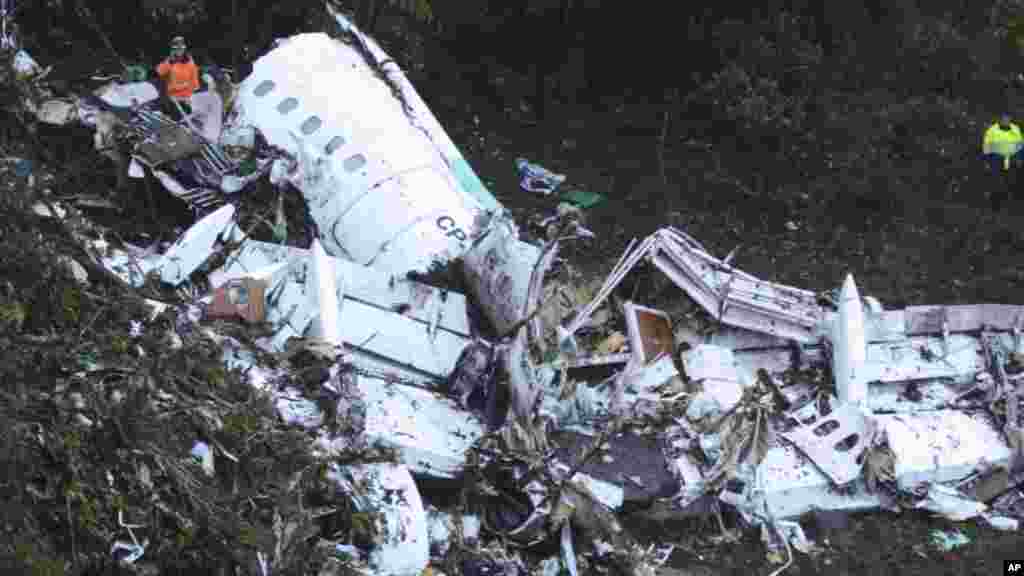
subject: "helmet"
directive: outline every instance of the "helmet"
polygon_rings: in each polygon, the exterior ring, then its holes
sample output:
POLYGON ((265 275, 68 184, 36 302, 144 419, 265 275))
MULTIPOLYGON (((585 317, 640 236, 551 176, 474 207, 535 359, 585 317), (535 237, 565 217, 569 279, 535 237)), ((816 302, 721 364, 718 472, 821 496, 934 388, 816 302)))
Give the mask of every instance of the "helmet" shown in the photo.
POLYGON ((186 46, 184 38, 181 36, 177 36, 172 39, 170 47, 173 49, 180 49, 185 50, 186 46))

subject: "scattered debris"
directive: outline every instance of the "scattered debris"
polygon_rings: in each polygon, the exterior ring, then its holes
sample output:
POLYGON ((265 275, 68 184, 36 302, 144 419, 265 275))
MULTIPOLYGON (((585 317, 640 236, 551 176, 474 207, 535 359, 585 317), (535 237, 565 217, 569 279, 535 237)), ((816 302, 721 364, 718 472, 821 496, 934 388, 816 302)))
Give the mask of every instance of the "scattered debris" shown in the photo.
POLYGON ((531 163, 523 158, 516 158, 515 165, 521 178, 520 183, 521 188, 526 191, 548 195, 552 193, 566 180, 567 176, 552 172, 537 164, 531 163))
MULTIPOLYGON (((818 551, 794 519, 811 510, 924 509, 958 522, 978 518, 999 529, 1015 531, 1024 515, 1024 498, 1012 473, 1021 465, 1021 307, 980 305, 884 309, 846 277, 834 303, 810 291, 757 279, 714 256, 682 230, 667 227, 628 247, 605 281, 556 276, 562 243, 592 236, 581 224, 581 210, 566 203, 543 221, 544 245, 521 240, 516 223, 479 180, 409 82, 373 39, 328 6, 330 31, 292 36, 258 59, 227 105, 218 92, 196 93, 188 126, 161 116, 150 83, 113 83, 74 98, 45 94, 33 113, 48 124, 82 123, 96 128, 96 147, 133 178, 154 179, 202 215, 170 245, 152 240, 144 247, 106 241, 106 230, 77 213, 72 202, 26 204, 82 249, 52 268, 76 280, 56 308, 69 317, 96 316, 75 335, 75 356, 54 364, 60 386, 33 401, 63 435, 47 429, 16 431, 47 455, 71 449, 87 435, 116 435, 122 468, 106 488, 129 482, 160 515, 161 528, 124 524, 122 514, 151 508, 107 501, 132 541, 122 540, 108 518, 97 518, 90 532, 121 565, 187 550, 199 526, 167 504, 173 498, 188 504, 225 543, 221 554, 269 573, 301 573, 297 566, 316 557, 318 574, 354 572, 409 576, 460 569, 462 574, 596 572, 601 564, 631 574, 651 574, 672 552, 640 547, 618 521, 627 510, 657 520, 713 515, 727 538, 721 507, 733 508, 746 525, 760 528, 769 555, 787 568, 798 553, 818 551), (694 313, 679 316, 612 294, 642 261, 665 276, 694 313), (283 206, 285 190, 299 191, 312 222, 305 238, 283 206), (82 333, 102 329, 99 317, 124 329, 110 336, 110 351, 82 348, 82 333), (243 215, 241 198, 258 185, 276 192, 259 218, 243 215), (138 542, 133 529, 177 531, 181 544, 138 542), (87 292, 101 282, 115 286, 130 305, 108 302, 87 292), (208 495, 215 484, 232 486, 230 505, 208 495), (276 244, 246 227, 248 217, 267 227, 276 244), (327 96, 343 85, 345 102, 327 96)), ((517 158, 523 189, 551 195, 567 178, 517 158)), ((4 290, 0 295, 0 323, 17 334, 34 318, 4 290)), ((57 490, 42 473, 30 481, 35 498, 52 499, 57 490)), ((967 542, 960 533, 935 532, 936 545, 947 551, 967 542)), ((601 198, 569 190, 561 199, 586 208, 601 198)), ((44 74, 27 54, 13 63, 21 75, 44 74)), ((62 497, 84 510, 90 495, 70 486, 62 497)), ((28 180, 35 167, 15 159, 12 171, 28 180)))
POLYGON ((944 552, 948 552, 958 547, 966 545, 970 543, 970 539, 964 534, 957 530, 933 530, 930 535, 932 544, 944 552))

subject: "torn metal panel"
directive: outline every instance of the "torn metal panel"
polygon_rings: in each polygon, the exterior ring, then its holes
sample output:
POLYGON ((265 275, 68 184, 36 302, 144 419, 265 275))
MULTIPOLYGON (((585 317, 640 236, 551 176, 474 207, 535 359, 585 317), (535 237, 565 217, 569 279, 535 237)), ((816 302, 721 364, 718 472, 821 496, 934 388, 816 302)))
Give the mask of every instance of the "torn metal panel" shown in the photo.
POLYGON ((912 380, 890 382, 892 383, 875 382, 869 383, 868 408, 875 413, 913 413, 946 409, 953 405, 961 393, 961 387, 954 382, 946 379, 931 379, 918 381, 912 380))
POLYGON ((159 93, 154 85, 149 82, 137 82, 133 83, 112 83, 102 87, 95 91, 95 95, 107 104, 119 108, 134 108, 146 103, 154 101, 159 98, 159 93))
POLYGON ((461 352, 468 345, 469 340, 446 331, 438 331, 431 336, 422 324, 394 312, 384 311, 353 301, 345 303, 344 320, 341 325, 341 336, 344 342, 354 348, 366 351, 439 377, 445 377, 453 370, 461 352))
MULTIPOLYGON (((399 312, 407 317, 428 325, 434 323, 439 328, 464 337, 470 337, 470 328, 466 308, 466 300, 464 294, 440 289, 389 274, 375 268, 362 266, 344 259, 330 258, 338 279, 345 282, 344 297, 346 301, 354 301, 383 310, 399 312)), ((229 257, 224 267, 211 274, 211 282, 223 282, 226 277, 244 275, 272 264, 289 262, 294 266, 299 266, 309 258, 310 250, 254 241, 248 241, 240 249, 229 257)))
POLYGON ((672 356, 675 349, 674 337, 670 318, 667 314, 661 311, 641 306, 630 302, 625 302, 624 309, 631 350, 640 363, 647 363, 662 355, 672 356))
POLYGON ((983 327, 991 331, 1010 331, 1024 327, 1024 306, 993 304, 982 304, 980 305, 931 306, 915 306, 906 308, 905 329, 908 335, 942 334, 945 330, 950 333, 965 332, 979 332, 983 327))
POLYGON ((656 248, 650 252, 650 261, 710 314, 724 323, 803 342, 810 342, 817 339, 819 326, 824 314, 812 292, 760 280, 728 265, 707 253, 697 242, 676 229, 664 228, 655 232, 656 248))
POLYGON ((976 372, 985 368, 984 360, 979 350, 980 346, 977 339, 966 334, 951 335, 945 344, 940 338, 914 337, 898 342, 883 343, 867 346, 867 361, 863 366, 867 381, 898 382, 913 380, 938 379, 947 379, 959 382, 971 381, 976 372))
POLYGON ((941 515, 951 521, 965 521, 977 517, 986 511, 986 505, 968 497, 955 488, 938 484, 933 484, 928 486, 926 497, 914 506, 917 509, 923 509, 941 515))
MULTIPOLYGON (((1009 451, 993 422, 984 415, 970 415, 950 409, 937 412, 913 414, 879 414, 874 416, 879 432, 886 434, 895 458, 895 473, 898 485, 907 490, 928 481, 933 483, 957 481, 967 477, 977 468, 1007 463, 1009 451)), ((858 510, 877 508, 885 504, 878 495, 868 492, 863 480, 858 478, 840 491, 835 488, 829 478, 794 446, 782 445, 770 449, 757 470, 769 511, 777 518, 795 517, 813 509, 858 510)))
MULTIPOLYGON (((414 473, 433 477, 454 478, 464 469, 466 452, 484 433, 482 424, 469 413, 458 409, 453 401, 440 395, 421 388, 391 383, 379 378, 359 376, 359 386, 366 408, 365 427, 368 439, 396 447, 401 455, 401 459, 414 473)), ((317 445, 324 451, 331 453, 332 440, 320 439, 317 445)))
POLYGON ((338 490, 350 498, 355 512, 362 513, 371 525, 362 527, 361 536, 369 537, 372 542, 367 561, 372 573, 381 576, 420 576, 429 562, 429 541, 427 517, 420 494, 409 471, 405 466, 388 463, 356 464, 344 466, 332 465, 327 472, 327 479, 334 483, 338 490))
POLYGON ((271 144, 285 151, 299 162, 287 179, 303 193, 329 253, 398 274, 413 270, 425 272, 435 263, 446 263, 468 249, 481 207, 474 197, 464 194, 445 158, 428 136, 413 124, 389 86, 352 46, 321 33, 295 35, 253 63, 253 73, 240 85, 236 105, 239 125, 255 125, 271 144))
POLYGON ((662 355, 658 360, 637 370, 627 372, 623 378, 625 392, 635 394, 647 394, 679 374, 670 355, 662 355))
POLYGON ((914 414, 879 414, 875 416, 880 430, 884 430, 890 447, 895 456, 895 473, 899 484, 905 488, 926 482, 945 482, 962 479, 971 474, 980 464, 993 465, 1007 465, 1010 457, 1010 451, 1005 440, 990 417, 982 413, 972 414, 951 410, 914 414))
MULTIPOLYGON (((428 325, 392 311, 373 307, 356 300, 345 299, 338 309, 344 313, 335 321, 340 339, 353 350, 387 359, 396 364, 414 369, 435 378, 444 378, 452 371, 463 349, 469 344, 470 340, 446 330, 439 330, 428 334, 428 325)), ((287 273, 282 274, 282 281, 274 283, 268 292, 268 312, 267 319, 276 330, 270 344, 273 349, 282 350, 289 337, 301 337, 319 317, 323 319, 321 305, 313 305, 313 293, 319 290, 319 284, 315 282, 308 261, 291 261, 287 273)), ((347 286, 347 279, 343 277, 335 286, 347 286)), ((343 301, 341 295, 334 298, 337 303, 343 301)))
POLYGON ((543 254, 539 247, 517 240, 517 231, 512 222, 503 220, 494 225, 486 236, 465 255, 464 268, 468 284, 474 290, 474 294, 499 333, 505 333, 528 314, 527 303, 530 282, 543 254))
POLYGON ((761 486, 769 513, 776 518, 794 518, 812 510, 860 511, 880 508, 883 503, 878 494, 868 492, 863 480, 859 479, 844 487, 842 491, 836 489, 829 478, 824 474, 794 446, 784 445, 775 447, 768 451, 758 468, 761 486))
POLYGON ((837 485, 844 485, 860 477, 862 457, 874 438, 875 425, 873 421, 859 406, 844 403, 808 426, 797 426, 782 436, 792 442, 799 448, 837 485))
POLYGON ((166 283, 177 286, 183 282, 212 255, 215 244, 227 235, 235 225, 233 220, 235 209, 233 205, 225 205, 200 220, 186 231, 164 254, 160 267, 161 279, 166 283))
POLYGON ((43 102, 36 111, 36 115, 39 120, 44 123, 54 125, 66 125, 79 120, 79 110, 75 103, 64 100, 54 99, 43 102))
MULTIPOLYGON (((513 222, 500 217, 491 226, 487 235, 465 254, 463 268, 468 286, 491 322, 501 335, 512 336, 512 341, 501 353, 509 378, 510 395, 513 413, 524 422, 530 420, 542 389, 538 381, 528 351, 527 330, 521 329, 515 334, 509 334, 513 327, 533 312, 540 296, 539 284, 553 262, 554 249, 544 253, 538 248, 517 239, 518 232, 513 222)), ((531 326, 535 337, 540 330, 531 326)), ((540 319, 534 318, 534 326, 540 319)))
POLYGON ((886 310, 879 313, 865 312, 865 330, 867 343, 875 343, 899 341, 905 339, 907 335, 905 328, 906 309, 886 310))
POLYGON ((173 124, 165 124, 156 128, 152 137, 139 142, 135 149, 135 154, 151 167, 158 167, 167 163, 196 155, 202 150, 202 141, 196 134, 184 127, 173 124))
POLYGON ((193 94, 190 99, 193 111, 192 117, 197 122, 199 131, 203 138, 210 142, 218 142, 222 131, 224 108, 223 98, 215 91, 210 90, 193 94))

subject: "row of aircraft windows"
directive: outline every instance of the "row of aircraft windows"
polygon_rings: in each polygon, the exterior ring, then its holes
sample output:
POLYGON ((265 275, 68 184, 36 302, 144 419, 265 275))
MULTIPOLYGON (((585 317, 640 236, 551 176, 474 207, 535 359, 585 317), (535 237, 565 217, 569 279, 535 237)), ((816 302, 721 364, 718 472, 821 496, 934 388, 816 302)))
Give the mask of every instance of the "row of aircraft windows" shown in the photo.
MULTIPOLYGON (((305 119, 300 126, 300 131, 305 135, 310 136, 321 127, 322 123, 320 118, 314 115, 305 119)), ((354 172, 366 165, 366 158, 358 153, 344 160, 343 165, 347 172, 354 172)), ((281 101, 276 108, 280 114, 285 115, 298 108, 298 100, 292 96, 281 101)), ((255 87, 252 94, 261 98, 272 92, 276 84, 271 80, 264 80, 255 87)), ((325 147, 326 154, 331 155, 346 142, 342 136, 334 136, 325 147)))

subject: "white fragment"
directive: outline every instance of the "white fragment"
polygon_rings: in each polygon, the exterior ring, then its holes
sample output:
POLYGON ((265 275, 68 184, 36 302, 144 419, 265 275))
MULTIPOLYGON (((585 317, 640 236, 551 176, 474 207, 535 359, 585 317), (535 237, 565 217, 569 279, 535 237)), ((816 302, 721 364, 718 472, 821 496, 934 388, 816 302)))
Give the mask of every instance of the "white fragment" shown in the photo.
POLYGON ((199 460, 201 467, 208 476, 212 477, 215 475, 214 458, 212 450, 209 445, 203 442, 196 442, 190 453, 194 457, 199 460))

